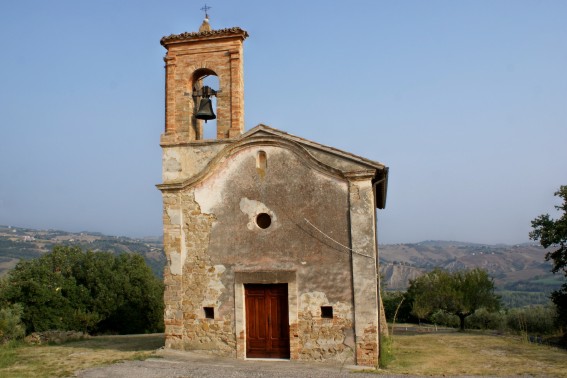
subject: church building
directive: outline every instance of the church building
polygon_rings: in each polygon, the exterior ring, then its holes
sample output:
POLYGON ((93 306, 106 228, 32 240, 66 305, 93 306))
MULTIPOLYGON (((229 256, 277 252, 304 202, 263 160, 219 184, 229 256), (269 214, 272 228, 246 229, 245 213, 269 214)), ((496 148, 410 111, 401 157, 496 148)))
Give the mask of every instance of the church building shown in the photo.
POLYGON ((385 208, 389 169, 384 164, 308 140, 262 124, 244 131, 243 43, 249 34, 238 27, 213 30, 206 18, 199 31, 166 36, 160 40, 167 51, 165 58, 165 132, 161 135, 163 182, 157 185, 163 196, 164 247, 168 263, 164 272, 166 349, 203 350, 240 359, 267 358, 329 361, 370 366, 378 364, 380 334, 388 332, 379 294, 378 249, 376 234, 376 210, 385 208), (206 121, 216 119, 216 136, 205 139, 206 121), (212 88, 204 84, 209 76, 218 79, 218 87, 212 88))

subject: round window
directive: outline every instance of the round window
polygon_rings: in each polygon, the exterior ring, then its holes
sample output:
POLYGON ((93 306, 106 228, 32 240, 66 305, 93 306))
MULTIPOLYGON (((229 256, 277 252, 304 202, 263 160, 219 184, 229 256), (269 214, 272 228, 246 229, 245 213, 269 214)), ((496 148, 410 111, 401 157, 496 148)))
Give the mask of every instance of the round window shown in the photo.
POLYGON ((256 219, 256 223, 260 228, 264 229, 268 228, 271 224, 271 217, 269 214, 265 213, 261 213, 257 215, 256 219))

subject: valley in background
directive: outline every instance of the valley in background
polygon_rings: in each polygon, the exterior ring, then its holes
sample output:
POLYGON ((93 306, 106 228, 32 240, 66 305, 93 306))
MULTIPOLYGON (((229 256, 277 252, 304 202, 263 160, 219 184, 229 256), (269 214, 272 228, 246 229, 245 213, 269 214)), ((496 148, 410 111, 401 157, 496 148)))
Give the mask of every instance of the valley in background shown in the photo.
POLYGON ((486 270, 494 280, 495 285, 504 305, 511 308, 537 304, 550 304, 549 294, 554 290, 559 289, 562 283, 562 276, 551 274, 552 263, 545 261, 546 250, 537 243, 526 243, 515 245, 489 245, 448 241, 425 241, 418 243, 408 244, 380 245, 379 249, 383 290, 391 291, 405 291, 409 285, 409 281, 437 267, 451 271, 466 269, 480 268, 486 270))
POLYGON ((166 260, 163 250, 163 244, 161 238, 154 237, 142 238, 131 238, 123 236, 110 236, 95 232, 84 232, 74 233, 57 230, 40 230, 0 225, 0 276, 5 275, 10 269, 14 268, 19 260, 35 258, 52 250, 55 245, 74 246, 80 246, 84 251, 89 250, 96 252, 101 251, 112 252, 116 254, 123 253, 135 253, 143 256, 147 264, 158 277, 162 277, 166 260))
MULTIPOLYGON (((516 245, 489 245, 448 241, 426 241, 418 243, 388 244, 379 246, 380 262, 380 273, 382 277, 382 289, 388 291, 406 291, 410 280, 437 267, 453 271, 463 269, 481 268, 487 271, 493 279, 503 303, 507 307, 520 307, 529 305, 550 303, 549 294, 561 286, 562 276, 551 274, 551 264, 544 259, 546 251, 537 243, 527 243, 516 245)), ((131 238, 123 236, 110 236, 94 232, 85 232, 74 233, 57 230, 40 230, 0 225, 0 276, 5 275, 10 269, 14 268, 19 260, 38 257, 49 251, 56 245, 66 245, 79 246, 84 250, 136 253, 142 255, 156 276, 162 277, 166 261, 161 238, 156 237, 140 238, 131 238)))

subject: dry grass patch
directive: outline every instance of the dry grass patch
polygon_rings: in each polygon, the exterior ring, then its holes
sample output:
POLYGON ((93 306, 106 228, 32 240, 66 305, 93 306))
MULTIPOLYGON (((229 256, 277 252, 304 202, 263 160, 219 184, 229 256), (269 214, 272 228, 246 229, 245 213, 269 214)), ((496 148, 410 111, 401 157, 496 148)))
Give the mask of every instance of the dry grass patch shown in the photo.
POLYGON ((387 367, 387 373, 418 375, 444 375, 513 376, 521 375, 540 376, 567 377, 567 351, 561 349, 527 343, 517 338, 463 333, 435 333, 418 335, 395 335, 393 343, 394 360, 387 367))
POLYGON ((35 346, 23 345, 7 347, 0 350, 0 357, 3 351, 7 356, 11 356, 11 362, 5 365, 0 364, 0 377, 57 377, 72 376, 75 371, 99 365, 103 365, 125 360, 144 359, 153 355, 155 350, 163 346, 164 342, 163 334, 155 335, 100 336, 85 340, 56 345, 47 345, 35 346))

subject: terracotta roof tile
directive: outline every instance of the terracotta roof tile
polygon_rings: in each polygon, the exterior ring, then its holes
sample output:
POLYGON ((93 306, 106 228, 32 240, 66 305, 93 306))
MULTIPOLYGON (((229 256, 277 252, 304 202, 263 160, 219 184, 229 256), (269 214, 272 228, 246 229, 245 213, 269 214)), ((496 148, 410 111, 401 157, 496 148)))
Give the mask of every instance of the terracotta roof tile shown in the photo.
POLYGON ((161 38, 160 43, 165 46, 167 44, 173 42, 178 42, 206 37, 216 37, 229 36, 240 35, 244 38, 248 37, 248 33, 244 30, 239 27, 234 27, 230 28, 198 32, 186 32, 179 34, 172 34, 161 38))

